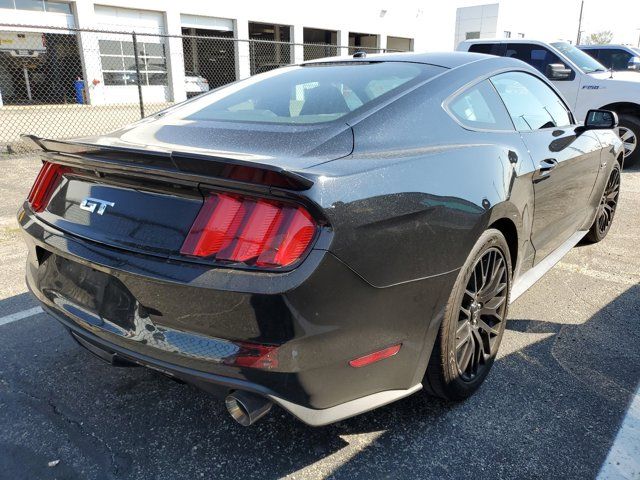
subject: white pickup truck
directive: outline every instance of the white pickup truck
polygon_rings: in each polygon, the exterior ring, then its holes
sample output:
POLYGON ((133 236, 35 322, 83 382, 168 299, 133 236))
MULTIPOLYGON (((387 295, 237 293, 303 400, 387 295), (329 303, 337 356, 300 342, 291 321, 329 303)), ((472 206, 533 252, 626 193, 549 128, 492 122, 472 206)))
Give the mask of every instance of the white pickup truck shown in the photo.
POLYGON ((638 161, 640 154, 638 143, 640 136, 640 75, 634 71, 611 72, 596 60, 571 44, 564 42, 545 43, 541 41, 522 39, 485 40, 464 40, 456 50, 489 54, 517 58, 533 66, 548 78, 563 95, 579 120, 584 119, 589 109, 603 109, 615 111, 619 117, 619 134, 624 142, 625 152, 625 163, 630 164, 638 161))

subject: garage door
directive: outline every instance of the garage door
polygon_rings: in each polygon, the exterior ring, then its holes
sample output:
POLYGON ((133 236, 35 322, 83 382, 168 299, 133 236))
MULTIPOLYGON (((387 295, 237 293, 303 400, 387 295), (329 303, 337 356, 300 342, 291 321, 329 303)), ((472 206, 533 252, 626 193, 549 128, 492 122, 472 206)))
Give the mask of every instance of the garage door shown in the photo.
POLYGON ((162 12, 131 9, 96 5, 95 10, 97 23, 101 29, 109 30, 128 31, 134 31, 142 33, 163 33, 165 32, 162 12))

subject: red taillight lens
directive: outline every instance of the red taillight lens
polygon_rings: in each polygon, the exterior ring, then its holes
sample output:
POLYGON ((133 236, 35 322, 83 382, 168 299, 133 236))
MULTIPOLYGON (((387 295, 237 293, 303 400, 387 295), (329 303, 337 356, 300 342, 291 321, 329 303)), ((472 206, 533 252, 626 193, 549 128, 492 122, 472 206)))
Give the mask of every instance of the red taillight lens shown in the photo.
POLYGON ((218 193, 207 197, 181 249, 182 254, 191 256, 204 257, 227 262, 240 263, 261 268, 274 268, 287 266, 296 262, 308 251, 318 226, 311 216, 303 207, 275 201, 224 193, 218 193))
POLYGON ((363 367, 370 364, 393 356, 397 354, 401 348, 402 344, 398 344, 378 351, 349 361, 350 366, 357 368, 363 367))
POLYGON ((48 204, 53 193, 62 180, 63 175, 71 170, 61 165, 45 162, 40 171, 28 196, 28 202, 36 213, 43 211, 48 204))
POLYGON ((238 352, 224 361, 225 364, 234 366, 267 369, 277 368, 279 364, 278 357, 278 348, 275 346, 242 342, 234 342, 239 348, 238 352))

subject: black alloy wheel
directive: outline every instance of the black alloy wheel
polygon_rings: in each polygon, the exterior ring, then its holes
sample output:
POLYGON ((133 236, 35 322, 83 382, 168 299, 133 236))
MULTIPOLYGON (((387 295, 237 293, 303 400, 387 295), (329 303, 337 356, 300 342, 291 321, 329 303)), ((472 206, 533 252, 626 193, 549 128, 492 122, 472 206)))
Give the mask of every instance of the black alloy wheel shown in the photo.
POLYGON ((460 377, 466 381, 471 381, 488 366, 488 361, 495 352, 497 340, 500 332, 500 323, 504 321, 506 307, 507 279, 506 262, 503 254, 498 248, 491 248, 485 252, 475 265, 464 292, 456 334, 456 363, 460 377))
POLYGON ((595 220, 586 237, 587 240, 593 243, 598 242, 605 238, 611 228, 617 207, 619 198, 621 182, 621 173, 619 164, 617 162, 611 172, 599 204, 595 220))
POLYGON ((426 393, 449 400, 461 400, 468 397, 478 389, 488 374, 493 364, 505 329, 511 285, 512 267, 508 244, 503 234, 495 229, 488 229, 480 237, 474 246, 465 264, 460 270, 446 307, 441 325, 423 382, 426 393))

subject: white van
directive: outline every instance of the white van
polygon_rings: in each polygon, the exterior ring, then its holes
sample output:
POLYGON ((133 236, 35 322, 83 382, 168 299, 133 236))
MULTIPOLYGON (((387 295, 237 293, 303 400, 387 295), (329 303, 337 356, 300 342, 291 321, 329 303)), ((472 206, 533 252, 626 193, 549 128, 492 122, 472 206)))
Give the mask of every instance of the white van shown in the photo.
POLYGON ((517 58, 533 66, 546 76, 563 95, 579 119, 585 118, 587 111, 591 109, 603 109, 615 111, 619 117, 619 133, 624 143, 625 151, 625 163, 630 164, 637 161, 640 156, 640 148, 638 144, 640 137, 640 75, 635 71, 612 72, 586 53, 566 42, 558 42, 548 43, 540 41, 524 39, 501 39, 497 40, 468 40, 461 43, 456 50, 517 58))

